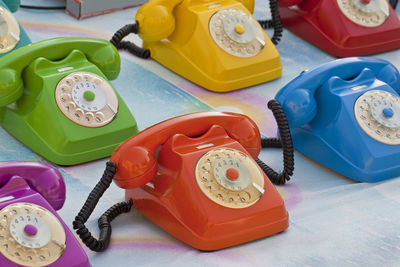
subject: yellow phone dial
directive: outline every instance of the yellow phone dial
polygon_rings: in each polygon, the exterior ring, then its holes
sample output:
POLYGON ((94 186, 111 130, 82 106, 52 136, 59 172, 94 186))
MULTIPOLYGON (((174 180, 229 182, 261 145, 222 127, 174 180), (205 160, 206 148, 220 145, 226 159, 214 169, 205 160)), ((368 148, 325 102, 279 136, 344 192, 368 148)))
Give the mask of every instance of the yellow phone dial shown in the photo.
MULTIPOLYGON (((235 90, 264 82, 280 77, 282 69, 279 53, 256 19, 251 15, 254 8, 254 0, 151 0, 140 7, 136 15, 136 24, 127 25, 116 32, 111 41, 117 48, 126 49, 142 57, 151 57, 168 68, 197 84, 209 90, 220 92, 235 90), (138 34, 143 41, 143 49, 121 39, 131 32, 138 34)), ((278 28, 273 37, 274 42, 279 41, 281 27, 278 28)), ((280 23, 279 16, 273 16, 272 22, 280 23)), ((270 1, 276 3, 276 0, 270 1)))

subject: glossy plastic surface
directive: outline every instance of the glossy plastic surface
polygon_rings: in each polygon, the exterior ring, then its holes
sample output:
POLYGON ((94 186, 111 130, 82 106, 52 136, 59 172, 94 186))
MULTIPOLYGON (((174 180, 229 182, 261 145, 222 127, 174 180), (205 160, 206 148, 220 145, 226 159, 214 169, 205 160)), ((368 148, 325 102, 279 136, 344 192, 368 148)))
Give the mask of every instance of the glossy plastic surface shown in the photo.
POLYGON ((117 185, 125 189, 142 186, 155 177, 157 169, 157 163, 155 157, 155 153, 157 148, 165 143, 172 135, 180 133, 190 137, 194 137, 202 135, 213 125, 220 125, 225 129, 230 137, 238 141, 248 152, 253 157, 258 156, 261 148, 260 134, 258 128, 254 122, 244 115, 232 113, 212 112, 203 112, 185 115, 177 117, 164 121, 146 129, 133 136, 127 140, 116 149, 111 157, 111 161, 115 162, 118 166, 117 172, 114 179, 117 185))
MULTIPOLYGON (((48 266, 67 266, 86 267, 91 266, 85 253, 80 245, 72 233, 56 212, 55 209, 60 209, 65 199, 65 185, 61 175, 56 169, 46 164, 31 162, 0 162, 0 210, 10 204, 23 202, 36 204, 48 210, 53 213, 63 226, 66 236, 66 245, 65 250, 60 258, 56 261, 48 266)), ((8 260, 0 253, 0 266, 9 267, 13 267, 20 266, 8 260)))
POLYGON ((114 79, 118 76, 120 65, 119 55, 114 46, 105 40, 75 37, 67 37, 47 40, 30 45, 12 53, 3 58, 0 63, 0 122, 5 129, 27 146, 48 160, 63 165, 71 165, 109 156, 116 147, 127 138, 138 131, 136 123, 128 108, 115 90, 118 100, 118 110, 114 120, 102 127, 90 128, 82 126, 70 120, 61 112, 55 100, 55 89, 59 81, 67 75, 81 71, 92 73, 104 79, 114 79), (8 105, 16 101, 17 105, 8 105))
POLYGON ((400 92, 400 74, 394 66, 385 60, 370 58, 346 58, 327 63, 307 72, 303 72, 279 91, 276 98, 281 104, 287 116, 291 130, 294 146, 298 150, 311 158, 344 175, 355 180, 365 182, 375 182, 400 175, 400 166, 399 162, 400 152, 398 145, 390 145, 379 142, 368 135, 361 129, 354 116, 354 105, 356 100, 367 91, 376 90, 386 91, 398 96, 400 92))
MULTIPOLYGON (((19 39, 18 43, 13 50, 14 50, 32 43, 30 39, 20 24, 19 26, 20 30, 19 39)), ((0 6, 4 7, 12 12, 14 12, 18 9, 20 2, 19 0, 6 0, 4 1, 0 0, 0 6)), ((12 51, 5 53, 0 53, 0 58, 1 58, 11 52, 12 51)))
MULTIPOLYGON (((194 170, 199 159, 209 151, 221 148, 230 148, 241 152, 253 158, 258 156, 260 149, 260 135, 257 127, 248 117, 238 114, 212 112, 185 115, 162 122, 139 133, 128 140, 119 147, 110 160, 117 163, 117 174, 114 178, 116 184, 126 189, 126 199, 133 199, 135 208, 156 224, 180 240, 200 250, 216 250, 246 242, 274 234, 285 230, 288 226, 288 215, 281 197, 264 173, 260 170, 264 183, 264 193, 257 202, 248 207, 238 209, 225 207, 216 203, 206 196, 201 190, 194 175, 194 170), (144 160, 137 159, 139 155, 145 155, 144 160), (130 182, 129 174, 135 181, 130 182)), ((252 159, 254 165, 259 169, 258 165, 252 159)))
POLYGON ((389 15, 385 22, 381 25, 376 27, 366 27, 358 25, 347 18, 340 9, 336 0, 306 0, 300 1, 280 0, 279 10, 284 26, 295 34, 314 45, 330 54, 340 57, 345 57, 369 55, 400 48, 400 21, 396 14, 389 4, 389 15), (290 7, 291 1, 293 5, 298 4, 296 8, 292 6, 290 7))
POLYGON ((139 24, 139 35, 143 40, 143 47, 151 51, 151 57, 163 65, 189 80, 209 90, 220 92, 224 92, 239 89, 271 80, 280 77, 282 68, 278 51, 263 31, 265 46, 257 56, 242 58, 231 55, 220 48, 210 36, 209 21, 212 15, 221 10, 233 8, 243 11, 250 16, 254 8, 254 1, 247 0, 243 1, 228 0, 220 1, 188 0, 165 1, 159 0, 152 0, 141 6, 136 15, 136 20, 139 24))

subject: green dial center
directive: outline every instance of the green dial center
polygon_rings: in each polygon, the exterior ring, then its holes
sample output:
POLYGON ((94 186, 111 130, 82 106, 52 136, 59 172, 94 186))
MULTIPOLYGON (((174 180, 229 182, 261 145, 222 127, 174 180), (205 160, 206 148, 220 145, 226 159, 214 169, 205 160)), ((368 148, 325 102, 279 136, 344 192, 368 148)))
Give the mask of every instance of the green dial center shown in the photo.
POLYGON ((95 98, 95 93, 92 91, 88 90, 84 92, 83 96, 86 101, 93 101, 95 98))

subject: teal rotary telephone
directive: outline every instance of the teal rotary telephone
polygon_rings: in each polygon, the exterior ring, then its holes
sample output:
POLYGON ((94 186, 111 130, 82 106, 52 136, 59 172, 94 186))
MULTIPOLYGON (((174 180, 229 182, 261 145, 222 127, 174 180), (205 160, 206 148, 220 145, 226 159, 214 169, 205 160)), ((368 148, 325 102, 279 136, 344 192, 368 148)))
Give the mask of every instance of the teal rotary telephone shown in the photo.
POLYGON ((120 57, 113 45, 104 40, 89 38, 69 37, 48 40, 32 44, 7 55, 0 60, 0 124, 11 134, 31 149, 50 161, 62 165, 71 165, 109 156, 118 145, 138 131, 136 122, 126 105, 107 79, 114 79, 118 76, 120 68, 120 57))
POLYGON ((17 49, 31 43, 29 38, 23 29, 15 18, 11 13, 16 11, 19 6, 19 0, 0 0, 0 58, 15 49, 17 49))

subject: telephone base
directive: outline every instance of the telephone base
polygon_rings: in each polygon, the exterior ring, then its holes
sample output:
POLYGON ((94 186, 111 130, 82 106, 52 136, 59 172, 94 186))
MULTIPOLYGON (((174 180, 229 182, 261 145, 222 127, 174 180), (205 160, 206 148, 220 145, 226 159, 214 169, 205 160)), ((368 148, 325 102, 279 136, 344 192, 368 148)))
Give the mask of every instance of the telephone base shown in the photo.
MULTIPOLYGON (((114 131, 102 131, 99 129, 84 133, 78 138, 74 136, 73 140, 68 138, 68 133, 75 132, 79 132, 79 125, 68 126, 56 123, 48 125, 45 130, 34 123, 34 121, 27 120, 24 115, 14 111, 9 108, 5 108, 4 116, 0 118, 0 123, 5 130, 25 145, 46 159, 54 163, 61 165, 74 165, 110 156, 117 146, 134 134, 138 132, 138 127, 133 117, 122 124, 124 127, 119 127, 114 131), (76 127, 76 130, 71 129, 76 127)), ((58 122, 67 119, 60 113, 58 119, 54 115, 53 121, 58 122)), ((49 115, 47 121, 52 120, 49 115)), ((55 115, 59 112, 54 112, 55 115)))
POLYGON ((381 26, 370 28, 357 25, 351 22, 340 13, 330 11, 333 5, 338 5, 329 1, 323 1, 321 5, 308 13, 298 8, 293 8, 280 6, 279 10, 284 27, 288 29, 296 35, 331 55, 339 57, 347 57, 369 55, 397 49, 400 48, 400 22, 395 12, 390 7, 390 14, 387 20, 381 26), (330 6, 325 9, 329 10, 329 16, 322 12, 327 4, 330 6), (320 18, 325 15, 325 19, 320 18))
MULTIPOLYGON (((206 223, 199 229, 194 229, 190 227, 188 220, 190 220, 189 215, 180 214, 176 209, 165 207, 168 202, 167 197, 163 200, 156 197, 145 187, 126 190, 125 199, 132 199, 134 203, 134 207, 148 219, 181 241, 199 250, 206 251, 213 251, 237 245, 255 240, 279 233, 287 229, 289 225, 289 217, 283 203, 279 206, 264 211, 255 216, 244 218, 238 218, 235 220, 221 222, 217 223, 211 219, 207 220, 207 214, 201 214, 195 215, 202 217, 199 221, 206 223), (255 222, 263 222, 255 226, 255 222)), ((222 213, 237 213, 237 210, 230 210, 226 208, 222 208, 222 213)))
MULTIPOLYGON (((318 134, 302 129, 291 129, 295 149, 310 158, 343 175, 356 181, 372 183, 389 179, 400 175, 400 166, 398 163, 399 152, 393 146, 389 152, 388 145, 378 144, 378 142, 374 141, 375 145, 373 148, 367 147, 360 148, 358 152, 363 154, 362 157, 366 159, 364 164, 357 164, 354 160, 355 156, 345 157, 343 152, 338 151, 324 139, 324 136, 320 136, 320 131, 318 134)), ((347 144, 343 142, 341 147, 351 147, 351 144, 347 144)), ((325 137, 330 134, 325 133, 325 137)))
MULTIPOLYGON (((279 78, 282 73, 282 66, 278 52, 275 57, 269 56, 253 62, 248 59, 242 59, 238 58, 232 61, 230 66, 236 66, 229 69, 223 63, 216 59, 213 63, 214 66, 209 65, 206 69, 196 64, 184 50, 175 48, 173 43, 159 42, 158 43, 144 44, 144 47, 150 49, 152 58, 176 73, 208 90, 216 92, 226 92, 244 88, 262 83, 279 78), (241 62, 244 64, 237 64, 241 62), (246 64, 245 62, 252 62, 246 64), (217 73, 218 68, 220 72, 217 73)), ((202 55, 206 57, 217 59, 219 55, 211 56, 202 55)))

